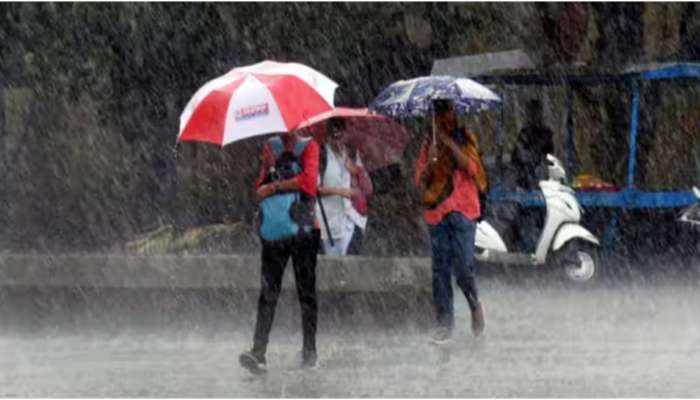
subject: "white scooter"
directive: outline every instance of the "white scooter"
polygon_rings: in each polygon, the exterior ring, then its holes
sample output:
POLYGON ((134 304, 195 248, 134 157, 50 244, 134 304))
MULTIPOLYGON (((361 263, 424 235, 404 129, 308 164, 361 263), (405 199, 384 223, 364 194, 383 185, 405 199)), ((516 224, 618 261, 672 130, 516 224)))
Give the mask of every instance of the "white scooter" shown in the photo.
MULTIPOLYGON (((688 234, 690 235, 686 239, 685 246, 689 246, 693 249, 691 257, 691 262, 687 265, 697 265, 698 257, 700 254, 700 236, 698 236, 698 232, 700 232, 700 189, 693 187, 693 192, 696 199, 696 202, 682 211, 679 220, 683 223, 690 227, 688 234)), ((698 272, 700 275, 700 269, 696 269, 698 272)))
POLYGON ((586 282, 591 280, 599 267, 598 249, 600 242, 595 236, 579 224, 583 211, 575 197, 574 190, 565 185, 566 174, 560 160, 548 153, 548 179, 539 182, 546 206, 546 219, 534 253, 517 253, 509 252, 506 245, 497 231, 488 221, 478 222, 475 240, 476 252, 475 257, 479 262, 536 266, 545 265, 548 261, 562 267, 567 277, 574 282, 586 282))
POLYGON ((693 192, 698 202, 684 210, 681 214, 680 219, 681 222, 687 223, 693 226, 700 227, 700 191, 697 187, 693 187, 693 192))

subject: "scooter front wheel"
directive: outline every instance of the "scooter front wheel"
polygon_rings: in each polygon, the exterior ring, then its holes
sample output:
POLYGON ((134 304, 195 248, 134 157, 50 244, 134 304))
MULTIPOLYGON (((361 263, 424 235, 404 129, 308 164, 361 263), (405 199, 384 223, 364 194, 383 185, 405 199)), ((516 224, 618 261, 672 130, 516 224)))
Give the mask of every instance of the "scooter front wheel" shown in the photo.
POLYGON ((566 244, 557 254, 556 261, 557 265, 564 274, 567 279, 573 282, 581 284, 592 281, 598 275, 600 264, 597 246, 590 243, 575 240, 566 244))

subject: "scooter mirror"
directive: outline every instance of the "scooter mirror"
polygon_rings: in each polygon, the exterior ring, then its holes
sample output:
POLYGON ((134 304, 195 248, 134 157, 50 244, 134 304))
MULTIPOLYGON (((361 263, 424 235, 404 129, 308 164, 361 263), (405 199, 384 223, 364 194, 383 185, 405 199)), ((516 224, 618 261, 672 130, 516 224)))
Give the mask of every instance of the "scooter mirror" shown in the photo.
POLYGON ((695 205, 691 206, 686 209, 681 213, 680 220, 682 222, 688 223, 693 226, 700 226, 700 205, 695 205))
POLYGON ((547 154, 547 159, 549 163, 548 168, 549 175, 549 179, 554 181, 563 182, 566 178, 566 173, 560 161, 554 156, 550 154, 547 154))

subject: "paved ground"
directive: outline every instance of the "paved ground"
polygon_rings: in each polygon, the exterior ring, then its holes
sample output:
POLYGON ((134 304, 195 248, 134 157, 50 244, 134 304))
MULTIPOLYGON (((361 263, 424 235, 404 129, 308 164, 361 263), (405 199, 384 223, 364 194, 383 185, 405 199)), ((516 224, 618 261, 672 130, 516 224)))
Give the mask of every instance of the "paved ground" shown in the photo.
MULTIPOLYGON (((556 285, 507 283, 491 278, 482 279, 482 290, 488 318, 486 335, 477 341, 469 335, 466 303, 460 296, 457 306, 459 324, 454 342, 447 346, 437 347, 427 344, 428 330, 425 325, 404 324, 386 328, 321 321, 319 336, 321 363, 318 371, 297 370, 300 335, 297 328, 280 323, 274 330, 269 355, 269 373, 263 377, 252 377, 237 366, 237 354, 250 345, 252 314, 222 320, 221 314, 179 314, 180 324, 144 323, 163 320, 161 315, 130 316, 89 312, 75 307, 67 310, 56 304, 44 306, 54 312, 11 318, 8 323, 22 326, 4 326, 0 333, 0 396, 5 397, 448 397, 694 397, 700 394, 698 371, 700 364, 700 293, 696 280, 657 283, 643 282, 601 286, 590 289, 571 289, 556 285)), ((295 304, 282 306, 280 319, 299 316, 295 304)), ((37 313, 29 306, 24 313, 37 313)), ((367 309, 353 312, 370 313, 367 309)))

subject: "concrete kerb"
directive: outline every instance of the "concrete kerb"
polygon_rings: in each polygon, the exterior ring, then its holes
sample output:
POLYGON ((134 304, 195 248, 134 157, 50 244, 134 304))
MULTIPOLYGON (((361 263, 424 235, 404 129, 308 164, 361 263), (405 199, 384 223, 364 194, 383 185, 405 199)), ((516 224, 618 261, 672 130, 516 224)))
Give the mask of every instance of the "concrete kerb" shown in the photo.
MULTIPOLYGON (((0 255, 0 317, 4 322, 1 330, 16 330, 20 332, 45 332, 61 327, 79 331, 92 330, 154 329, 195 330, 201 327, 219 328, 224 331, 253 325, 260 284, 259 255, 188 255, 142 256, 94 254, 90 255, 12 255, 0 255)), ((320 257, 317 272, 320 320, 325 328, 343 326, 345 330, 430 324, 431 318, 430 260, 419 258, 320 257)), ((283 290, 275 320, 275 326, 298 329, 299 311, 295 288, 293 269, 288 264, 283 282, 283 290)))
MULTIPOLYGON (((147 288, 189 289, 194 288, 225 288, 235 290, 253 290, 259 288, 260 260, 258 255, 175 255, 141 256, 100 254, 82 255, 30 255, 12 254, 0 256, 0 286, 45 287, 147 288)), ((320 255, 317 273, 318 290, 330 292, 390 292, 405 289, 430 291, 430 261, 426 258, 325 257, 320 255)), ((293 270, 289 264, 282 289, 294 289, 293 270)))

